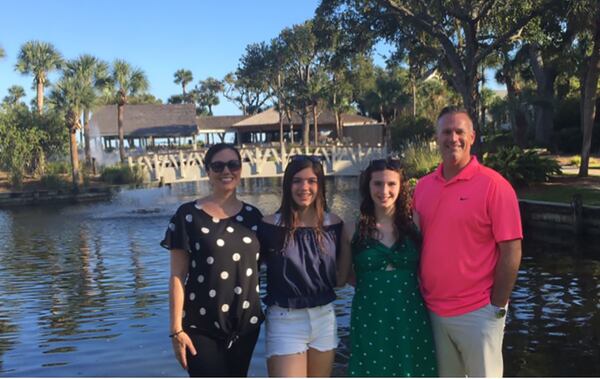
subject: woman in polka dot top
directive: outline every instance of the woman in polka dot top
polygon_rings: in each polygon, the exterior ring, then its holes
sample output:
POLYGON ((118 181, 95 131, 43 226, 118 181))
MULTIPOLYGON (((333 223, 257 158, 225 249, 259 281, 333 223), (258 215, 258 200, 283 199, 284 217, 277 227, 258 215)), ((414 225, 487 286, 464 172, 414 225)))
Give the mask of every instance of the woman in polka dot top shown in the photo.
POLYGON ((349 244, 343 233, 343 223, 339 217, 326 211, 325 185, 323 171, 320 161, 311 156, 295 156, 287 166, 284 174, 281 206, 276 214, 265 217, 259 228, 258 234, 263 258, 267 266, 267 292, 264 302, 268 307, 266 313, 266 352, 269 375, 276 377, 294 377, 307 376, 325 377, 330 375, 336 347, 338 343, 336 318, 332 303, 336 297, 334 288, 338 282, 345 282, 344 270, 338 270, 337 257, 345 256, 349 266, 349 244))
POLYGON ((430 320, 419 290, 417 275, 419 256, 420 235, 411 220, 409 189, 398 159, 373 160, 360 177, 361 204, 359 221, 352 241, 352 256, 356 278, 356 289, 352 304, 350 339, 351 343, 351 353, 348 372, 349 376, 367 377, 418 376, 437 377, 436 360, 430 320))
POLYGON ((217 376, 240 377, 246 376, 253 350, 258 338, 260 325, 264 318, 260 304, 257 263, 260 249, 255 233, 262 216, 258 209, 237 199, 236 188, 240 181, 241 159, 239 152, 230 144, 216 144, 207 151, 204 161, 212 191, 207 197, 181 205, 171 220, 161 245, 171 251, 170 300, 170 334, 175 355, 180 364, 192 376, 217 376))

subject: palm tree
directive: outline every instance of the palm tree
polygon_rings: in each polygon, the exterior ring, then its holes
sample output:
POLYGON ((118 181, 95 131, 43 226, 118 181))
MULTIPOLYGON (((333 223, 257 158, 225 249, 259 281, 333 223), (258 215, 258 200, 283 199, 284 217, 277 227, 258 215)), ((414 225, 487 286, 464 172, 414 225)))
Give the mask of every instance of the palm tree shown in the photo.
POLYGON ((133 96, 148 89, 149 83, 145 73, 140 68, 133 68, 128 62, 118 59, 113 62, 111 77, 112 82, 116 87, 116 92, 118 108, 118 125, 119 147, 119 152, 121 163, 125 163, 124 136, 123 125, 124 105, 127 104, 128 96, 133 96))
POLYGON ((72 171, 72 179, 74 191, 78 189, 80 180, 78 151, 76 133, 81 127, 80 115, 83 109, 89 107, 95 97, 93 89, 75 76, 64 75, 54 87, 50 95, 50 101, 59 109, 63 112, 66 126, 69 130, 70 138, 70 147, 72 171))
POLYGON ((4 58, 6 54, 4 49, 0 46, 0 59, 4 58))
POLYGON ((174 83, 177 84, 181 84, 182 88, 182 96, 185 103, 186 95, 186 85, 191 82, 193 81, 193 76, 191 71, 190 70, 182 69, 178 69, 174 74, 174 83))
POLYGON ((18 104, 21 98, 25 97, 25 91, 23 87, 16 85, 12 85, 8 90, 8 94, 9 95, 4 98, 4 102, 12 106, 18 104))
POLYGON ((81 85, 85 85, 93 96, 91 103, 86 105, 83 109, 83 122, 84 140, 85 158, 87 166, 91 166, 90 139, 90 132, 89 127, 91 109, 98 104, 100 98, 99 93, 103 88, 109 84, 109 67, 107 63, 89 54, 85 54, 80 56, 75 60, 68 62, 66 66, 65 75, 74 77, 81 81, 81 85))
POLYGON ((15 69, 22 74, 33 74, 37 89, 37 108, 40 115, 43 109, 44 93, 44 86, 47 80, 47 76, 50 71, 60 69, 63 63, 63 59, 61 55, 52 44, 38 41, 27 41, 21 48, 18 55, 15 69))

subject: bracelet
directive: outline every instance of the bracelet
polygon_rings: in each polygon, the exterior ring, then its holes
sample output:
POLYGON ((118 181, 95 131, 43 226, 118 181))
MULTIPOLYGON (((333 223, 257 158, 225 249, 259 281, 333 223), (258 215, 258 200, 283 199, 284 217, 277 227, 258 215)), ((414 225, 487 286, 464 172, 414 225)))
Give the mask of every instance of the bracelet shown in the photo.
POLYGON ((173 338, 181 333, 182 333, 185 331, 182 329, 178 331, 171 334, 169 334, 169 338, 173 338))

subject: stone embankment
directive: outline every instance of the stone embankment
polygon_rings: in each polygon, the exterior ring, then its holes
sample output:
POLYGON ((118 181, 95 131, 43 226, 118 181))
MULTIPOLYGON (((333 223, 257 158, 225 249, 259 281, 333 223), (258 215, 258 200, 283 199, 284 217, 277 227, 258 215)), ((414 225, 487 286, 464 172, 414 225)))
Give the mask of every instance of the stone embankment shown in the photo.
POLYGON ((0 193, 0 208, 9 208, 22 206, 43 205, 58 204, 81 203, 94 201, 109 200, 116 189, 109 187, 100 187, 98 188, 89 188, 76 192, 69 190, 39 190, 23 192, 8 192, 0 193))
POLYGON ((600 207, 583 205, 582 200, 580 195, 575 195, 570 204, 527 200, 519 200, 524 229, 537 228, 543 229, 551 231, 571 232, 578 236, 600 236, 600 207))

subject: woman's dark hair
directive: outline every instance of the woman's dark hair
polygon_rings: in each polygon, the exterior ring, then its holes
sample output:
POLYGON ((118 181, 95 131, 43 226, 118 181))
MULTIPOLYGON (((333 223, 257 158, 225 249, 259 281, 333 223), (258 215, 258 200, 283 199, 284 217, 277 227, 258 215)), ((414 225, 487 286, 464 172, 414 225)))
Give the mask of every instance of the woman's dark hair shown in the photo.
POLYGON ((279 224, 287 228, 288 232, 286 238, 286 243, 293 235, 299 223, 298 206, 293 199, 292 194, 292 185, 294 176, 299 172, 307 168, 311 168, 317 178, 317 186, 318 186, 316 198, 312 205, 315 209, 317 217, 316 229, 317 239, 320 242, 322 238, 325 212, 327 211, 326 194, 324 175, 322 164, 318 160, 313 157, 303 156, 297 156, 289 162, 285 170, 283 181, 282 196, 282 201, 278 212, 281 216, 279 224))
POLYGON ((378 239, 380 236, 376 226, 375 208, 370 191, 370 182, 374 173, 385 170, 393 171, 399 173, 400 185, 400 190, 397 198, 395 202, 395 210, 393 219, 396 230, 398 234, 398 240, 402 240, 407 236, 412 239, 417 247, 420 245, 421 239, 420 234, 412 222, 411 202, 409 186, 407 181, 404 175, 404 171, 398 159, 389 159, 372 161, 366 169, 361 173, 359 187, 361 199, 360 210, 360 216, 358 226, 358 232, 353 241, 353 243, 360 245, 365 243, 368 238, 374 238, 378 239))
POLYGON ((207 172, 209 169, 209 165, 212 161, 215 155, 221 151, 227 149, 234 151, 241 163, 241 156, 238 150, 234 145, 226 143, 217 143, 219 144, 212 145, 205 154, 203 162, 204 166, 207 172))

